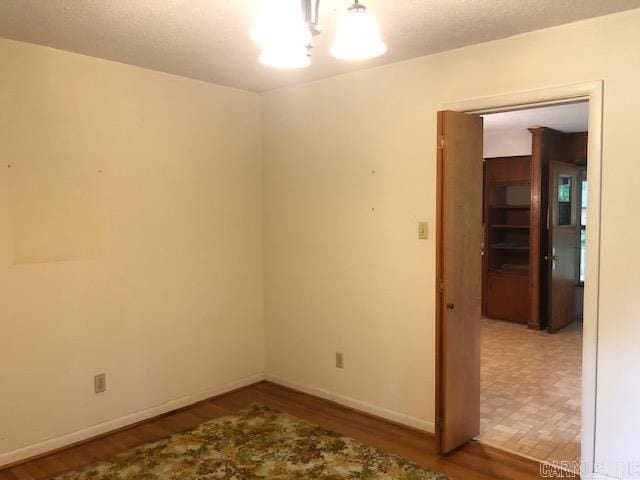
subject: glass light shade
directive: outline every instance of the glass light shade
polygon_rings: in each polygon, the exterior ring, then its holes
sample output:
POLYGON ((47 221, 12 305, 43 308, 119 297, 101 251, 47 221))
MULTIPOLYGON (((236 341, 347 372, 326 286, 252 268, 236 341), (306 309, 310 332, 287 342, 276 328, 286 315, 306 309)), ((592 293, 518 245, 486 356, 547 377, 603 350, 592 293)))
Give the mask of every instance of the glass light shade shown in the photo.
POLYGON ((387 51, 387 47, 381 38, 375 20, 372 15, 368 13, 362 5, 354 5, 347 12, 340 21, 334 43, 331 49, 331 54, 338 59, 349 60, 363 60, 373 58, 382 55, 387 51))
POLYGON ((250 31, 250 38, 257 44, 262 45, 263 42, 266 36, 267 25, 268 23, 267 19, 262 15, 257 17, 252 24, 250 31))
POLYGON ((312 36, 306 24, 299 19, 289 23, 283 24, 279 29, 270 31, 268 36, 263 41, 263 50, 259 58, 260 62, 269 66, 286 69, 302 68, 310 65, 310 59, 308 54, 307 47, 312 41, 312 36))
POLYGON ((273 67, 284 69, 290 69, 303 68, 309 66, 311 62, 305 45, 275 43, 277 44, 268 44, 263 50, 259 58, 260 63, 273 67))
POLYGON ((250 31, 251 38, 264 48, 259 58, 261 63, 278 68, 302 68, 311 64, 306 46, 312 42, 312 36, 302 14, 300 0, 273 0, 263 2, 261 12, 254 22, 250 31))

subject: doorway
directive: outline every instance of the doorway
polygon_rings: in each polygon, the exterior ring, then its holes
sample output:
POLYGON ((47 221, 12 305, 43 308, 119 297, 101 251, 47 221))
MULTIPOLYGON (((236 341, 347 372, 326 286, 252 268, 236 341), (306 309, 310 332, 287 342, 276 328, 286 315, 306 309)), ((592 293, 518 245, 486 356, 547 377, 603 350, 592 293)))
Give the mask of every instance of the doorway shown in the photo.
POLYGON ((582 101, 484 115, 484 168, 483 213, 484 248, 482 282, 480 435, 476 439, 492 446, 541 461, 577 465, 580 459, 582 326, 584 269, 586 255, 588 102, 582 101))
MULTIPOLYGON (((456 103, 444 106, 450 111, 439 112, 438 187, 436 353, 436 429, 441 451, 447 453, 481 435, 480 392, 480 352, 482 287, 468 280, 475 275, 482 276, 482 266, 488 259, 476 260, 473 251, 482 252, 481 241, 474 247, 474 239, 483 237, 482 217, 482 186, 475 185, 482 174, 460 175, 466 169, 474 170, 475 160, 482 162, 483 152, 477 148, 478 129, 483 130, 480 115, 538 107, 588 101, 588 159, 585 171, 590 184, 589 207, 590 224, 585 246, 590 255, 584 257, 582 268, 576 259, 573 272, 584 271, 585 287, 582 340, 577 342, 582 349, 583 358, 580 378, 575 380, 582 393, 572 395, 572 402, 580 401, 581 412, 578 416, 582 429, 575 435, 580 439, 583 474, 592 470, 595 415, 595 383, 598 279, 599 275, 599 203, 602 82, 590 83, 456 103), (468 246, 459 240, 466 237, 472 240, 468 246), (466 215, 455 214, 470 208, 466 215), (476 216, 480 227, 474 228, 476 216), (480 205, 477 210, 469 205, 480 205)), ((567 213, 574 214, 565 204, 576 205, 576 200, 568 200, 580 194, 581 180, 573 172, 559 171, 550 160, 547 172, 532 169, 530 183, 542 187, 546 175, 548 193, 559 193, 557 206, 547 197, 540 195, 529 207, 533 215, 535 208, 544 213, 544 199, 548 198, 549 217, 539 222, 540 255, 547 256, 550 273, 545 286, 543 277, 544 263, 530 262, 534 286, 542 299, 530 295, 526 326, 501 322, 553 340, 572 330, 573 322, 550 322, 544 297, 555 280, 553 272, 561 273, 558 257, 568 257, 553 251, 554 238, 545 235, 554 229, 549 220, 558 219, 557 227, 568 227, 567 213), (537 318, 539 322, 536 329, 529 324, 537 318), (541 328, 556 332, 552 336, 541 328), (546 237, 550 244, 543 245, 546 237)), ((521 268, 526 257, 513 255, 497 265, 509 268, 521 268)), ((506 235, 497 245, 504 247, 516 246, 517 235, 506 235)), ((547 148, 551 141, 539 142, 539 148, 547 148)), ((551 372, 555 367, 553 361, 545 366, 551 372)), ((531 238, 536 238, 534 227, 530 224, 531 238)), ((544 125, 536 124, 529 127, 541 129, 544 125)), ((566 277, 556 277, 566 284, 566 277)), ((563 239, 557 232, 554 240, 563 239)), ((572 316, 577 309, 571 307, 572 316)), ((508 195, 504 192, 495 195, 508 195)))

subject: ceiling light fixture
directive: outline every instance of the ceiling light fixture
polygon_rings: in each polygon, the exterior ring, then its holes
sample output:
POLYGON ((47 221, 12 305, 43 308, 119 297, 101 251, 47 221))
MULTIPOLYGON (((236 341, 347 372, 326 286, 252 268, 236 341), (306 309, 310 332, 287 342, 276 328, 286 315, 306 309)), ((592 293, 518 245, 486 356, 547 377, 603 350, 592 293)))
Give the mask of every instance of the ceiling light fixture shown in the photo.
MULTIPOLYGON (((311 51, 313 47, 313 37, 321 33, 322 29, 319 23, 319 8, 320 0, 263 0, 262 8, 250 31, 251 38, 263 48, 259 59, 261 63, 278 68, 301 68, 310 65, 311 51)), ((354 1, 340 20, 334 44, 330 51, 335 58, 346 60, 363 60, 381 56, 388 48, 381 38, 374 18, 358 0, 354 1)))
POLYGON ((379 33, 376 22, 372 15, 366 9, 366 7, 355 0, 341 20, 339 25, 334 44, 331 49, 331 54, 338 59, 349 60, 363 60, 377 57, 383 55, 387 50, 387 46, 382 40, 379 33))
POLYGON ((312 42, 312 36, 300 6, 299 0, 273 0, 262 3, 262 8, 252 27, 250 34, 252 39, 263 47, 259 59, 261 63, 278 68, 301 68, 310 65, 307 46, 312 42))

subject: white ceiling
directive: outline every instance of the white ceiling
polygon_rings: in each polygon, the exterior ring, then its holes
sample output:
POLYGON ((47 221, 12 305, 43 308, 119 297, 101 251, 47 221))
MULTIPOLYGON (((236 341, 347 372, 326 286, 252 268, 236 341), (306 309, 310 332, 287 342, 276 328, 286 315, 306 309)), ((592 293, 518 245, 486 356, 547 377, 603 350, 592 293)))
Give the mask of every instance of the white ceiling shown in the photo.
POLYGON ((516 130, 525 130, 528 128, 542 126, 551 128, 566 133, 588 131, 588 102, 581 102, 545 107, 543 107, 484 115, 484 128, 485 132, 495 132, 507 130, 511 131, 516 130))
POLYGON ((389 47, 387 55, 373 61, 352 63, 335 60, 328 53, 338 15, 348 7, 350 0, 321 0, 321 21, 326 30, 316 41, 312 67, 299 71, 282 71, 263 66, 257 62, 258 48, 249 39, 248 32, 261 0, 1 0, 0 5, 0 37, 44 45, 249 90, 260 91, 327 77, 346 72, 509 36, 550 26, 640 7, 639 0, 362 0, 378 16, 381 32, 389 47))

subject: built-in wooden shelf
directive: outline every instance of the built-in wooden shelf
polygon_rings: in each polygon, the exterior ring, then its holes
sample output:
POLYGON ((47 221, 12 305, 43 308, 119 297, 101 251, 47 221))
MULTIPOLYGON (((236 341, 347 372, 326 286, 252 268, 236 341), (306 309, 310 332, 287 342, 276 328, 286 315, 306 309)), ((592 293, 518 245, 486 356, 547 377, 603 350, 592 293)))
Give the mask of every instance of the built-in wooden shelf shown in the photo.
POLYGON ((491 245, 492 250, 493 249, 500 250, 528 250, 531 248, 528 246, 509 246, 495 245, 491 245))
POLYGON ((517 156, 485 159, 484 193, 483 210, 485 251, 483 257, 482 311, 486 317, 506 320, 526 324, 529 318, 529 292, 531 261, 531 215, 533 211, 531 204, 531 156, 517 156))
POLYGON ((495 209, 530 209, 530 205, 490 205, 490 208, 495 209))
POLYGON ((524 276, 528 276, 529 274, 529 268, 524 269, 506 268, 491 268, 490 267, 489 272, 493 273, 502 274, 513 275, 524 276))

